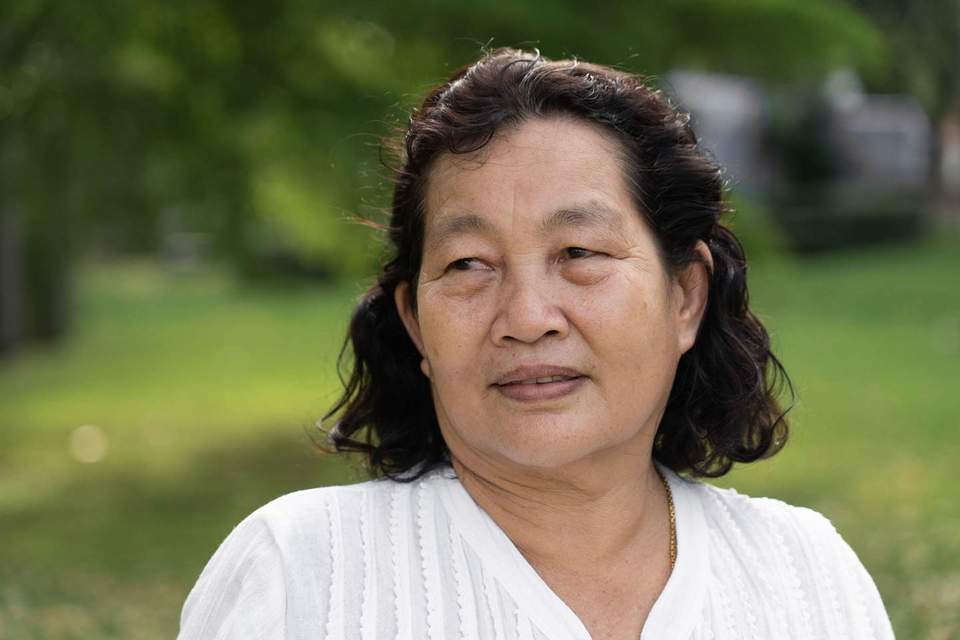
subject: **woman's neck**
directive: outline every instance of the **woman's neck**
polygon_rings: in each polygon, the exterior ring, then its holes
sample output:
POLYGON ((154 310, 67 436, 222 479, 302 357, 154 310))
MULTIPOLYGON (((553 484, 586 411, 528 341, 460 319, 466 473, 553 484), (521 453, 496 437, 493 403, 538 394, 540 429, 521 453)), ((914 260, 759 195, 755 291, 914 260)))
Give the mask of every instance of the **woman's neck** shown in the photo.
POLYGON ((454 457, 453 466, 465 489, 499 526, 535 568, 554 567, 572 572, 590 569, 601 571, 606 567, 616 566, 627 558, 645 557, 661 546, 664 521, 669 528, 666 492, 649 456, 597 467, 581 462, 564 469, 547 472, 540 470, 526 472, 500 468, 477 461, 466 464, 454 457))

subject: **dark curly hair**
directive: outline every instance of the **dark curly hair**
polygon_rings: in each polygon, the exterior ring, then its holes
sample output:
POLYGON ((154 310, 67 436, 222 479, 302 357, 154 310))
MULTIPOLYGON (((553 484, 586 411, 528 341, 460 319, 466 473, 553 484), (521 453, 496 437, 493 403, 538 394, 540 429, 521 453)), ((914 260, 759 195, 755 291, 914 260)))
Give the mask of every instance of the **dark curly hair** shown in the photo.
POLYGON ((429 381, 419 370, 420 354, 406 332, 395 305, 394 292, 400 282, 409 282, 411 308, 415 308, 424 237, 424 190, 431 164, 441 153, 463 154, 482 149, 498 130, 531 118, 561 114, 598 124, 619 139, 625 153, 625 171, 634 201, 654 234, 664 267, 674 276, 693 261, 703 261, 693 248, 702 240, 708 245, 713 260, 707 304, 694 346, 682 355, 652 451, 655 459, 678 473, 719 478, 736 462, 749 462, 774 455, 787 442, 788 426, 777 399, 787 381, 793 399, 793 387, 783 367, 771 351, 768 333, 749 308, 744 250, 735 236, 719 219, 727 210, 721 169, 698 145, 687 115, 676 110, 661 91, 650 88, 638 75, 573 59, 553 61, 534 53, 506 48, 490 51, 431 91, 394 145, 398 157, 388 235, 393 255, 356 305, 339 361, 341 370, 353 359, 343 394, 322 420, 337 419, 328 434, 335 451, 364 453, 371 474, 412 481, 436 466, 449 464, 449 452, 438 427, 429 381))

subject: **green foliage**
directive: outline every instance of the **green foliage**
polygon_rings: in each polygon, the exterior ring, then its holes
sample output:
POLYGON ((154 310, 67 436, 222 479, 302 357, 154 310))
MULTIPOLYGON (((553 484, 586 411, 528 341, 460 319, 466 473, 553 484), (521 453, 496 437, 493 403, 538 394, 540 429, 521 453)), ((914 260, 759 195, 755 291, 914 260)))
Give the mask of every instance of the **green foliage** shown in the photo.
POLYGON ((937 120, 949 108, 956 108, 959 90, 957 68, 960 51, 960 8, 954 0, 848 0, 849 4, 872 18, 873 22, 886 34, 888 50, 893 53, 883 67, 862 69, 868 90, 877 93, 908 93, 914 95, 937 120))
MULTIPOLYGON (((665 3, 668 27, 674 27, 668 43, 683 43, 668 63, 712 71, 736 73, 775 83, 817 80, 826 72, 841 65, 864 69, 882 68, 886 49, 883 37, 864 16, 838 3, 826 2, 797 2, 793 0, 679 0, 665 3)), ((636 18, 642 19, 642 8, 636 18)))
POLYGON ((758 263, 763 264, 776 259, 783 255, 786 242, 781 229, 770 212, 768 207, 760 198, 734 193, 729 199, 730 214, 723 219, 740 241, 744 248, 748 264, 753 265, 758 263))
POLYGON ((96 241, 140 251, 158 248, 166 212, 176 210, 181 227, 211 233, 217 251, 248 267, 279 252, 346 277, 369 271, 376 258, 368 249, 370 236, 342 219, 382 208, 389 198, 386 172, 380 170, 376 143, 432 83, 475 57, 484 45, 538 46, 549 56, 575 55, 656 75, 678 66, 744 73, 772 82, 815 77, 837 64, 859 67, 882 66, 884 39, 871 23, 846 6, 823 0, 681 0, 599 4, 587 12, 574 1, 501 0, 479 4, 420 0, 410 3, 285 1, 266 4, 224 2, 216 0, 135 3, 105 0, 94 10, 81 4, 34 0, 12 0, 0 7, 0 159, 7 184, 2 197, 23 209, 52 209, 60 219, 74 220, 81 245, 96 241), (31 196, 30 184, 47 184, 44 200, 31 196))

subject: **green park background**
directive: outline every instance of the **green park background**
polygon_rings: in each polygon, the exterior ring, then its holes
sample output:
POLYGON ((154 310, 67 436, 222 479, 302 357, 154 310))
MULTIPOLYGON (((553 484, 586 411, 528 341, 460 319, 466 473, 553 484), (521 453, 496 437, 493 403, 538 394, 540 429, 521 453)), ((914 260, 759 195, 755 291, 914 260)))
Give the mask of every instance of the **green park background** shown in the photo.
MULTIPOLYGON (((960 9, 953 0, 675 0, 585 4, 566 0, 351 2, 286 0, 264 3, 205 0, 68 2, 9 0, 0 5, 0 230, 4 251, 7 329, 0 350, 0 639, 155 639, 175 636, 181 604, 204 564, 235 523, 266 501, 291 490, 362 479, 357 463, 314 453, 318 422, 340 391, 337 362, 352 304, 374 274, 384 246, 376 232, 356 219, 382 220, 389 203, 389 175, 377 142, 396 129, 426 90, 488 47, 511 45, 618 66, 647 74, 655 84, 675 68, 738 75, 769 91, 774 139, 791 152, 801 177, 825 171, 805 143, 818 89, 837 68, 856 71, 868 93, 913 96, 937 133, 960 114, 960 9)), ((960 408, 960 206, 932 170, 929 188, 910 202, 908 224, 862 210, 852 224, 818 201, 784 219, 781 201, 733 189, 731 225, 747 246, 751 300, 796 388, 789 444, 776 458, 737 469, 715 483, 817 509, 828 516, 864 562, 880 589, 899 638, 960 638, 960 441, 954 423, 960 408), (797 240, 797 215, 807 232, 827 237, 815 250, 797 240)))

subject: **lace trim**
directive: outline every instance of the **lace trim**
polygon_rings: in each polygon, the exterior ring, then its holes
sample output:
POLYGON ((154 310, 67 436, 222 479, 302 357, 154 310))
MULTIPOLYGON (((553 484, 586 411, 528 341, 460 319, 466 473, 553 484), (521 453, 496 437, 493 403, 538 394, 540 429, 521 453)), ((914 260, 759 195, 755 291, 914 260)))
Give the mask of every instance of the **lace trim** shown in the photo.
POLYGON ((342 523, 340 517, 339 503, 336 493, 331 493, 326 502, 330 530, 331 576, 331 582, 326 630, 327 637, 340 638, 344 637, 344 614, 343 610, 344 576, 344 564, 342 523))
POLYGON ((495 636, 496 640, 506 640, 503 625, 500 600, 495 581, 489 571, 481 569, 483 575, 484 591, 489 610, 493 623, 495 636))
MULTIPOLYGON (((733 606, 729 598, 727 589, 723 588, 715 588, 710 590, 715 593, 720 602, 719 611, 714 612, 723 622, 724 633, 722 637, 727 637, 732 638, 736 637, 736 627, 734 623, 732 612, 733 606)), ((710 544, 711 548, 718 549, 726 549, 726 542, 716 539, 718 537, 712 532, 709 533, 711 539, 710 544)), ((728 575, 733 574, 730 567, 723 569, 722 567, 711 576, 711 584, 714 584, 714 576, 719 573, 719 575, 728 575)), ((751 623, 753 626, 753 635, 756 636, 755 621, 751 623)), ((741 583, 738 587, 742 591, 743 587, 741 583)))
POLYGON ((442 608, 441 581, 440 570, 438 562, 439 551, 437 542, 434 515, 434 501, 428 485, 424 483, 418 489, 417 519, 419 548, 420 554, 422 575, 426 599, 427 617, 427 630, 429 638, 436 640, 444 640, 444 621, 442 608))
MULTIPOLYGON (((836 624, 831 626, 835 628, 838 633, 838 640, 844 639, 849 637, 846 632, 844 619, 837 594, 824 561, 824 547, 820 542, 819 537, 815 536, 811 542, 813 548, 814 568, 816 574, 816 582, 825 593, 825 597, 833 614, 836 624)), ((827 523, 831 530, 836 531, 827 519, 827 523)))
POLYGON ((515 613, 518 636, 518 640, 533 640, 533 634, 529 618, 523 614, 519 608, 515 608, 515 613))
MULTIPOLYGON (((736 523, 725 502, 721 498, 718 492, 711 492, 711 497, 718 507, 723 517, 744 553, 748 564, 760 568, 765 568, 767 563, 762 562, 754 551, 754 546, 747 539, 742 530, 736 523)), ((773 602, 772 610, 777 612, 785 611, 785 605, 778 590, 774 588, 768 577, 766 569, 754 572, 765 592, 773 602)), ((770 629, 772 635, 776 637, 784 637, 789 635, 789 630, 785 628, 770 629)), ((767 617, 767 621, 784 626, 784 622, 779 615, 775 614, 767 617)), ((746 500, 743 496, 734 492, 735 499, 746 500)))
POLYGON ((773 519, 772 514, 761 509, 762 516, 773 536, 777 547, 782 551, 783 561, 786 567, 787 575, 786 583, 789 594, 789 601, 795 603, 799 609, 799 615, 801 622, 801 628, 793 630, 803 637, 810 637, 813 633, 812 621, 809 614, 809 606, 806 600, 795 562, 779 526, 773 519))
MULTIPOLYGON (((737 542, 738 547, 744 550, 748 557, 749 563, 755 566, 761 566, 755 555, 751 553, 751 548, 742 532, 735 522, 727 507, 716 491, 712 491, 708 493, 711 499, 716 505, 737 542)), ((738 601, 744 604, 748 590, 738 570, 737 563, 728 545, 721 545, 737 584, 738 589, 745 596, 738 601)), ((746 606, 746 614, 753 639, 758 637, 757 619, 753 614, 749 606, 746 606)), ((772 591, 762 572, 759 572, 761 582, 766 590, 772 595, 772 591)))
POLYGON ((456 587, 456 596, 459 618, 459 627, 460 637, 466 640, 475 637, 478 633, 476 606, 462 540, 456 530, 455 525, 451 522, 449 528, 450 541, 453 558, 453 570, 456 587))
POLYGON ((408 558, 409 552, 409 525, 403 517, 405 511, 403 507, 404 498, 409 498, 410 486, 403 486, 392 489, 390 523, 390 534, 392 550, 392 559, 394 578, 393 588, 398 638, 413 638, 410 598, 410 574, 408 558))
POLYGON ((376 640, 378 599, 376 579, 376 554, 373 537, 373 524, 371 520, 374 516, 371 508, 372 499, 368 492, 364 492, 362 501, 360 517, 362 552, 364 576, 364 587, 362 597, 362 612, 360 622, 361 637, 365 640, 376 640))

